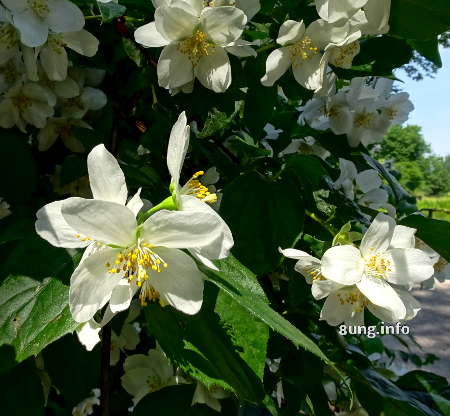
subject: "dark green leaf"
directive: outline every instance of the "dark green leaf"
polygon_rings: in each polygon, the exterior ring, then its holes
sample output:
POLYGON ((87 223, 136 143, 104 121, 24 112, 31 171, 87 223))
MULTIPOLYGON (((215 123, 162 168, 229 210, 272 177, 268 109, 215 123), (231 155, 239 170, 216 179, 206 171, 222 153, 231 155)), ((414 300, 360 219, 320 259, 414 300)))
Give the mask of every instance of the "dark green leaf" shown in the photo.
POLYGON ((327 363, 331 363, 328 359, 314 342, 275 311, 268 305, 265 299, 264 293, 252 273, 231 256, 224 260, 216 261, 216 265, 220 271, 209 270, 205 270, 210 280, 251 313, 275 331, 286 337, 298 347, 301 347, 315 355, 327 363))
POLYGON ((300 193, 293 191, 292 183, 285 181, 270 182, 256 172, 250 172, 239 177, 225 188, 221 208, 221 214, 231 229, 235 238, 234 255, 243 263, 257 274, 263 274, 273 270, 279 264, 281 257, 277 248, 293 247, 303 229, 304 213, 303 203, 300 193))
POLYGON ((36 355, 46 346, 66 334, 74 331, 79 324, 72 319, 68 305, 68 288, 58 280, 50 278, 40 282, 24 276, 9 276, 0 287, 0 345, 7 344, 14 346, 16 353, 16 358, 19 362, 32 355, 36 355))
POLYGON ((420 215, 412 215, 405 218, 401 221, 401 224, 418 230, 416 235, 448 261, 450 261, 450 222, 447 221, 431 219, 420 215))
POLYGON ((423 56, 430 61, 434 63, 437 67, 442 68, 442 61, 439 50, 438 38, 428 40, 408 40, 409 45, 412 47, 423 56))

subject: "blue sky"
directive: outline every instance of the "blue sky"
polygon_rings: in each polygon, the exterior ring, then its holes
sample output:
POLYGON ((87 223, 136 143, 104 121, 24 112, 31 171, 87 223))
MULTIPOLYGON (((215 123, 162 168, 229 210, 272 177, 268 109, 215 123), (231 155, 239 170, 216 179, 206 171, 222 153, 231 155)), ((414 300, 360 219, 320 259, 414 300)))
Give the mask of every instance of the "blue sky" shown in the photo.
POLYGON ((443 156, 450 154, 450 49, 442 49, 441 55, 444 66, 440 69, 435 78, 425 78, 421 81, 414 81, 407 77, 404 72, 397 72, 397 77, 403 81, 402 89, 410 94, 412 102, 415 106, 415 110, 410 114, 410 118, 407 124, 415 124, 422 127, 422 131, 426 141, 431 144, 432 150, 437 154, 443 156))

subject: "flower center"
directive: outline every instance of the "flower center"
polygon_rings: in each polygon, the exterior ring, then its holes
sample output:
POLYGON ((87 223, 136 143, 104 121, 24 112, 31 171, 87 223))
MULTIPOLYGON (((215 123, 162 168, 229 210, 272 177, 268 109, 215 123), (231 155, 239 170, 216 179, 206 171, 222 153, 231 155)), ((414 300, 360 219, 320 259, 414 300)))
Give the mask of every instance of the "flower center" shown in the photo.
POLYGON ((382 279, 386 279, 391 271, 392 273, 392 262, 389 260, 379 255, 372 255, 366 262, 366 271, 369 276, 382 279))
POLYGON ((11 100, 13 104, 19 111, 23 111, 29 108, 32 104, 31 100, 22 93, 20 93, 15 96, 11 97, 11 100))
POLYGON ((307 272, 313 281, 318 281, 325 280, 325 279, 321 273, 321 269, 320 266, 314 266, 312 265, 305 268, 306 274, 307 272))
POLYGON ((48 4, 47 0, 28 0, 29 7, 31 8, 35 15, 36 15, 41 19, 45 19, 48 15, 50 10, 48 4))
POLYGON ((291 61, 297 65, 301 65, 302 61, 308 60, 315 56, 319 54, 320 51, 318 47, 315 46, 311 38, 305 35, 300 41, 293 45, 290 49, 291 61))
POLYGON ((207 203, 213 203, 217 202, 217 196, 215 193, 211 193, 206 186, 202 184, 198 178, 204 175, 204 171, 197 171, 189 180, 184 187, 187 195, 192 195, 201 200, 207 203))
POLYGON ((330 63, 336 66, 345 68, 347 67, 351 67, 353 59, 360 51, 359 41, 355 41, 347 45, 340 47, 335 48, 332 53, 330 59, 330 63))
POLYGON ((4 22, 0 22, 0 42, 6 45, 7 49, 13 48, 13 47, 17 45, 18 40, 17 33, 14 27, 8 23, 4 22))
POLYGON ((152 273, 159 273, 164 269, 168 267, 168 264, 153 250, 154 246, 144 242, 138 242, 135 246, 126 249, 117 255, 116 259, 113 265, 106 263, 105 266, 110 274, 119 274, 130 282, 135 281, 136 285, 141 289, 139 297, 142 306, 147 306, 147 300, 154 301, 159 300, 159 293, 147 282, 150 278, 152 273))
POLYGON ((354 122, 355 126, 359 128, 366 127, 366 128, 370 126, 371 122, 372 122, 373 116, 371 113, 363 112, 362 113, 358 113, 355 117, 354 122))
POLYGON ((215 47, 214 43, 209 40, 207 35, 201 30, 197 30, 193 36, 180 42, 177 47, 180 52, 188 56, 194 66, 197 65, 201 58, 210 55, 214 51, 215 47))
POLYGON ((389 108, 389 107, 385 109, 384 112, 387 118, 391 121, 392 121, 397 117, 398 113, 398 111, 394 108, 389 108))
POLYGON ((148 386, 150 392, 154 392, 162 388, 163 384, 161 378, 157 375, 152 375, 147 378, 146 383, 148 386))
POLYGON ((365 296, 357 289, 350 289, 348 290, 340 290, 337 294, 337 296, 341 305, 349 304, 353 306, 353 310, 358 313, 364 311, 364 308, 368 306, 369 302, 365 296))

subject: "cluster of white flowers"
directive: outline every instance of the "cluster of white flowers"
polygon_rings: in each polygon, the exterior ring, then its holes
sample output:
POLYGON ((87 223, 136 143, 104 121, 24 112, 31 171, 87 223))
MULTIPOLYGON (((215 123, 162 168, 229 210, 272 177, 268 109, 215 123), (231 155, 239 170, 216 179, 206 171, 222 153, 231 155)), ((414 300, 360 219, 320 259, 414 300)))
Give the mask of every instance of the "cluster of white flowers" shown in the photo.
POLYGON ((396 212, 395 207, 388 203, 389 197, 387 190, 382 187, 383 183, 379 173, 373 169, 369 169, 359 172, 353 162, 340 158, 339 160, 340 172, 340 176, 334 183, 335 189, 342 189, 347 198, 354 200, 360 205, 371 208, 375 210, 384 209, 393 217, 396 212))
POLYGON ((1 197, 0 198, 0 219, 2 219, 10 215, 11 215, 10 205, 1 197))
MULTIPOLYGON (((181 384, 191 384, 191 380, 182 376, 175 369, 163 352, 158 348, 149 351, 147 355, 141 354, 132 355, 126 358, 124 365, 124 374, 121 378, 122 386, 129 394, 133 396, 133 403, 135 407, 142 398, 149 394, 170 386, 181 384)), ((209 389, 197 380, 196 386, 191 405, 200 404, 204 404, 219 412, 221 411, 221 404, 219 400, 227 398, 230 395, 225 390, 217 386, 209 389)))
POLYGON ((372 79, 359 77, 352 79, 351 84, 335 93, 325 97, 318 95, 311 100, 307 102, 305 106, 300 108, 301 113, 299 120, 300 124, 306 122, 313 128, 319 130, 331 129, 333 133, 338 135, 347 134, 349 146, 356 147, 361 143, 366 146, 372 144, 381 142, 391 125, 401 124, 407 120, 410 112, 415 108, 409 99, 409 95, 405 92, 391 94, 393 81, 385 78, 372 79))
POLYGON ((336 245, 326 251, 320 260, 304 252, 293 249, 280 250, 284 256, 297 260, 295 270, 303 275, 312 286, 312 294, 317 300, 326 298, 321 313, 321 318, 331 325, 336 326, 343 322, 347 325, 364 325, 364 312, 366 308, 373 314, 384 322, 398 322, 413 319, 420 309, 420 305, 408 291, 414 285, 425 281, 435 274, 433 266, 435 263, 425 251, 415 248, 415 229, 399 225, 390 217, 379 213, 364 235, 359 248, 352 244, 336 245))
POLYGON ((386 33, 389 29, 388 23, 390 12, 390 0, 359 0, 355 1, 325 0, 316 0, 317 11, 321 19, 316 20, 306 27, 303 21, 286 20, 280 28, 277 43, 282 47, 273 51, 269 56, 266 63, 266 73, 260 82, 267 86, 271 86, 291 67, 296 81, 305 88, 319 92, 324 87, 329 69, 329 64, 342 68, 350 68, 354 57, 360 52, 359 39, 364 35, 376 35, 386 33))
POLYGON ((181 250, 187 249, 193 257, 208 267, 215 268, 211 260, 226 258, 234 242, 230 229, 218 214, 207 203, 217 199, 200 180, 204 172, 199 170, 184 186, 179 185, 182 166, 188 149, 190 129, 183 112, 172 129, 168 148, 167 163, 172 179, 170 187, 172 195, 161 204, 160 209, 153 213, 142 223, 138 223, 136 218, 145 206, 139 191, 129 199, 124 175, 116 159, 100 144, 88 154, 88 169, 93 200, 73 197, 46 205, 37 213, 36 232, 55 247, 76 248, 86 248, 83 256, 71 279, 69 301, 72 316, 78 322, 86 324, 79 331, 80 340, 91 350, 98 341, 98 330, 117 313, 129 308, 133 297, 138 292, 142 306, 154 300, 162 305, 170 305, 187 314, 196 314, 202 306, 204 277, 193 258, 181 250), (108 304, 102 322, 98 323, 93 319, 94 314, 108 304))
MULTIPOLYGON (((159 85, 175 93, 179 91, 192 92, 196 77, 205 87, 217 92, 223 92, 231 85, 231 66, 228 57, 228 53, 241 57, 253 56, 257 53, 250 47, 250 43, 240 39, 249 17, 240 7, 247 2, 243 1, 235 5, 235 1, 169 0, 155 0, 155 21, 138 28, 135 33, 136 41, 146 47, 164 47, 159 58, 157 69, 159 85)), ((259 9, 259 3, 249 2, 250 9, 245 8, 251 16, 259 9)))
POLYGON ((93 35, 83 29, 85 22, 84 17, 80 9, 68 0, 1 0, 0 5, 0 126, 7 129, 16 126, 25 133, 28 124, 41 130, 38 137, 40 150, 45 150, 55 141, 58 136, 62 137, 67 147, 74 151, 82 151, 83 147, 70 133, 72 126, 90 128, 82 119, 88 110, 98 110, 106 104, 106 96, 99 90, 94 88, 100 81, 98 72, 86 71, 71 67, 66 47, 82 55, 90 57, 96 54, 99 42, 93 35))

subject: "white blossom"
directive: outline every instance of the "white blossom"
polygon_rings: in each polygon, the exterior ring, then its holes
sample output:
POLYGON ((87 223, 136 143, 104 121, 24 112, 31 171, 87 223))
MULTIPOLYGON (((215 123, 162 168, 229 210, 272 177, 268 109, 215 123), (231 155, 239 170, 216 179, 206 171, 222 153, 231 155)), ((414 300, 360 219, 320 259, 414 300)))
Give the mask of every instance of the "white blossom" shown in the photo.
POLYGON ((196 387, 191 404, 192 406, 198 403, 201 404, 205 404, 220 413, 222 408, 220 400, 229 397, 229 393, 222 388, 218 386, 208 388, 203 384, 201 382, 197 381, 196 387))
POLYGON ((123 387, 129 394, 133 396, 133 404, 136 406, 143 397, 150 393, 160 390, 165 387, 171 386, 177 384, 173 367, 161 350, 150 350, 147 355, 140 354, 128 356, 124 363, 124 374, 121 378, 121 382, 123 387))
POLYGON ((331 49, 348 45, 353 42, 360 36, 360 32, 353 30, 349 23, 336 27, 322 20, 318 20, 312 23, 306 28, 304 23, 291 20, 287 20, 281 25, 277 42, 282 47, 273 51, 269 56, 266 63, 266 73, 261 81, 264 86, 272 86, 291 66, 296 81, 305 88, 317 91, 321 89, 325 81, 327 68, 331 49))
POLYGON ((94 406, 99 406, 100 404, 100 390, 98 389, 93 389, 92 392, 93 395, 79 403, 78 405, 73 408, 72 413, 73 416, 88 416, 93 414, 94 410, 94 406))
POLYGON ((22 43, 28 46, 33 47, 41 46, 47 39, 49 32, 58 33, 73 32, 81 30, 85 23, 83 14, 77 6, 68 0, 3 0, 3 3, 10 12, 12 16, 12 22, 19 32, 22 43))
POLYGON ((10 215, 11 215, 10 205, 2 198, 0 196, 0 219, 2 219, 10 215))
MULTIPOLYGON (((202 2, 191 0, 173 0, 169 4, 158 7, 155 13, 155 21, 138 28, 135 33, 135 40, 146 47, 164 47, 159 59, 157 68, 159 85, 170 90, 182 89, 187 86, 186 92, 190 92, 192 88, 192 83, 196 77, 205 87, 217 92, 223 92, 231 85, 231 67, 227 53, 229 47, 239 46, 239 55, 251 56, 255 52, 239 39, 247 22, 247 18, 243 12, 237 8, 228 6, 220 7, 204 7, 202 2)), ((229 53, 235 53, 235 48, 230 48, 229 53)))

